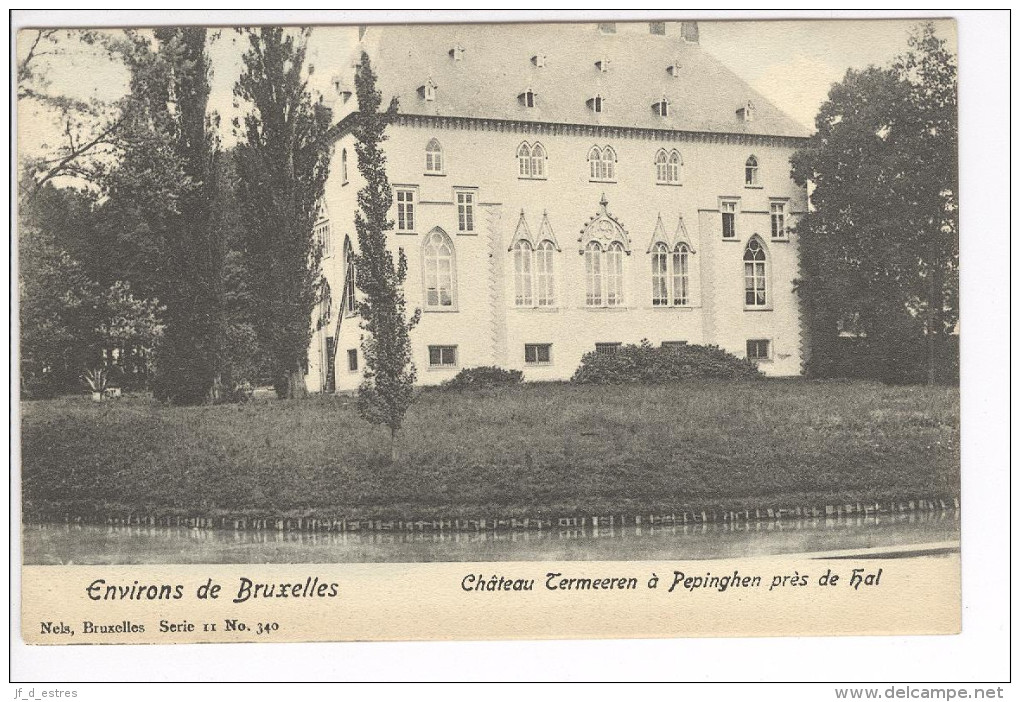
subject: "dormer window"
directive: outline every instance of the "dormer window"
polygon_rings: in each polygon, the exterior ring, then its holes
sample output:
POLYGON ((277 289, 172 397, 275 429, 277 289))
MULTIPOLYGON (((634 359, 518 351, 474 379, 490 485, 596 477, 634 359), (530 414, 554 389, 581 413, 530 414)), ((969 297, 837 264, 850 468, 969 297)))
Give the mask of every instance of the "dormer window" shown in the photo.
POLYGON ((659 102, 653 103, 652 108, 657 115, 664 118, 669 116, 669 111, 670 107, 667 99, 664 95, 659 102))
POLYGON ((602 113, 604 110, 604 98, 600 94, 596 94, 596 95, 589 99, 587 102, 588 107, 595 113, 602 113))
POLYGON ((436 101, 437 86, 430 77, 423 86, 419 87, 418 92, 419 96, 426 101, 436 101))
POLYGON ((353 95, 352 91, 345 86, 341 76, 335 75, 331 81, 333 89, 335 93, 342 103, 346 103, 353 95))
POLYGON ((754 120, 755 107, 752 102, 748 101, 737 110, 737 115, 739 120, 745 122, 750 122, 754 120))
POLYGON ((675 61, 675 62, 668 66, 666 70, 669 75, 674 78, 678 78, 681 68, 680 63, 675 61))
POLYGON ((531 108, 535 107, 536 93, 529 88, 529 89, 519 95, 518 99, 521 104, 526 107, 531 108))
POLYGON ((546 57, 544 54, 536 54, 530 59, 534 66, 539 67, 545 67, 546 57))
POLYGON ((605 23, 598 23, 598 27, 601 34, 615 34, 617 30, 616 23, 614 22, 607 22, 605 23))
POLYGON ((463 56, 465 49, 459 44, 450 49, 449 54, 454 61, 463 61, 463 56))
POLYGON ((607 58, 603 58, 595 62, 595 65, 598 70, 603 73, 607 73, 609 66, 609 61, 607 58))

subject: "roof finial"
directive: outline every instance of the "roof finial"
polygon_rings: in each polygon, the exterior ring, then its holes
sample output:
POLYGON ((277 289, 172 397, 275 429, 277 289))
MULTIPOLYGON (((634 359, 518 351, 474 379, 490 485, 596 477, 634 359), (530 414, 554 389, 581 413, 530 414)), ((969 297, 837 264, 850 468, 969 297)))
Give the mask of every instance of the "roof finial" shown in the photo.
POLYGON ((600 204, 604 212, 607 212, 608 200, 604 192, 603 193, 601 197, 600 204))

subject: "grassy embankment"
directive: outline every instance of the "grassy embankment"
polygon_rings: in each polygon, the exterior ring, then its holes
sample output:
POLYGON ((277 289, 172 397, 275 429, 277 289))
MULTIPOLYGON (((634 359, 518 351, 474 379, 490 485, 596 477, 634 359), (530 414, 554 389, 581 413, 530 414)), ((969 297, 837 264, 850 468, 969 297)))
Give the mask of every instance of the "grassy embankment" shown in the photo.
POLYGON ((801 380, 732 383, 707 381, 655 386, 526 385, 501 392, 422 392, 407 416, 400 461, 389 464, 386 431, 361 421, 351 398, 325 397, 299 402, 259 401, 244 405, 171 408, 139 396, 95 404, 84 397, 22 403, 22 471, 26 519, 48 519, 122 509, 158 514, 419 518, 423 517, 544 516, 557 513, 598 514, 690 509, 804 506, 841 502, 953 497, 959 494, 959 389, 952 388, 893 387, 857 382, 814 382, 801 380))

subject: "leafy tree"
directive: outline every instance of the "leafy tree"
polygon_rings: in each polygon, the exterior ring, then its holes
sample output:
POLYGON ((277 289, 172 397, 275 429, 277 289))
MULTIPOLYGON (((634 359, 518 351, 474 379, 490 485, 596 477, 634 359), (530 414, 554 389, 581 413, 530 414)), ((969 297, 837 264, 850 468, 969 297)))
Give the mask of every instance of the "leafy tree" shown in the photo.
POLYGON ((210 66, 206 50, 206 29, 199 27, 163 27, 151 33, 126 32, 126 41, 117 47, 131 70, 131 91, 124 110, 125 125, 119 141, 121 160, 104 182, 109 199, 108 222, 119 238, 125 274, 144 288, 139 292, 158 298, 164 307, 165 332, 160 349, 154 390, 157 396, 177 404, 195 404, 205 401, 221 373, 222 321, 222 274, 225 252, 222 238, 211 223, 211 208, 216 192, 215 166, 218 152, 211 121, 207 117, 210 66))
POLYGON ((272 363, 274 384, 278 395, 285 398, 302 397, 306 392, 304 378, 311 335, 312 311, 323 283, 320 268, 321 252, 313 237, 313 228, 328 172, 330 151, 329 110, 311 99, 305 67, 306 43, 310 28, 293 33, 278 26, 242 30, 250 45, 243 57, 244 69, 234 88, 235 95, 251 104, 251 110, 244 120, 244 142, 237 148, 238 193, 245 215, 245 251, 252 282, 250 291, 255 305, 256 333, 272 363))
POLYGON ((956 67, 954 59, 929 23, 916 28, 909 41, 910 50, 889 67, 848 71, 842 82, 833 86, 816 119, 816 131, 805 148, 794 154, 792 176, 798 184, 813 183, 812 210, 797 225, 801 243, 802 275, 797 287, 805 306, 812 343, 811 373, 824 376, 836 373, 843 362, 838 345, 838 325, 850 323, 866 338, 869 366, 878 377, 891 382, 935 380, 937 367, 944 364, 943 339, 958 321, 958 260, 956 67))
POLYGON ((412 362, 409 333, 420 319, 420 309, 408 319, 402 286, 406 278, 407 260, 401 248, 396 261, 387 248, 387 233, 394 226, 388 215, 392 202, 392 193, 385 169, 385 156, 380 146, 385 139, 385 129, 397 111, 397 101, 392 101, 385 112, 380 112, 381 94, 376 88, 376 78, 367 55, 362 53, 355 79, 359 113, 354 128, 359 171, 367 183, 358 196, 359 210, 354 214, 360 252, 356 257, 357 285, 364 297, 358 301, 358 312, 362 319, 361 326, 366 333, 361 344, 366 364, 364 378, 359 390, 359 411, 368 422, 385 425, 390 429, 392 457, 396 458, 397 446, 396 440, 413 397, 416 370, 412 362))
POLYGON ((103 350, 115 348, 152 351, 161 336, 160 309, 155 301, 136 296, 128 283, 120 280, 108 285, 96 281, 88 269, 68 249, 68 232, 90 228, 91 195, 68 189, 58 189, 47 183, 30 197, 24 196, 19 211, 19 267, 20 359, 22 387, 31 394, 50 393, 75 389, 80 374, 86 369, 103 363, 103 350))
POLYGON ((66 182, 95 185, 105 172, 110 158, 116 149, 116 142, 124 122, 122 113, 115 104, 108 104, 96 99, 82 100, 51 91, 48 61, 81 49, 86 45, 95 46, 107 44, 108 35, 92 30, 34 29, 20 32, 18 38, 18 57, 16 65, 18 109, 20 119, 28 121, 37 119, 54 120, 60 131, 59 142, 45 147, 44 152, 20 159, 20 169, 29 176, 20 183, 23 195, 29 200, 41 191, 42 186, 51 182, 66 182))

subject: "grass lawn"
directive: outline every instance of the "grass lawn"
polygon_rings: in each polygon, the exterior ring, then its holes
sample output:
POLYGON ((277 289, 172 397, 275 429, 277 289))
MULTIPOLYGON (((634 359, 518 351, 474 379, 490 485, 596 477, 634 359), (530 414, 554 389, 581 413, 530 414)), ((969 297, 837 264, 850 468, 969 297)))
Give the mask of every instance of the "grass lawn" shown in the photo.
POLYGON ((146 397, 127 397, 98 404, 83 396, 22 403, 22 478, 26 517, 44 518, 82 511, 122 507, 159 512, 310 514, 393 517, 470 516, 473 509, 498 509, 502 515, 538 515, 558 511, 600 513, 713 506, 756 507, 821 504, 842 501, 951 497, 959 495, 959 392, 957 388, 889 387, 866 382, 760 381, 756 382, 687 382, 679 385, 607 387, 533 384, 500 391, 468 392, 421 391, 406 420, 400 460, 390 465, 387 432, 360 419, 353 398, 318 397, 303 401, 260 400, 248 404, 177 408, 163 406, 146 397))

